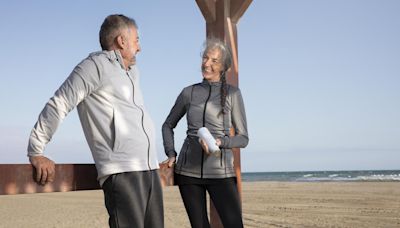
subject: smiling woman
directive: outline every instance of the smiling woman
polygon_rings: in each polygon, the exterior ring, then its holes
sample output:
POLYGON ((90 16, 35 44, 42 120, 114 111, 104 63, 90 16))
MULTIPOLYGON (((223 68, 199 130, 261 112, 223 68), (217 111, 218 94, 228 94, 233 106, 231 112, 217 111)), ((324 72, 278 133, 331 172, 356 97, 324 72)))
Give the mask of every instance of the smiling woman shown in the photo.
POLYGON ((208 39, 205 45, 205 49, 202 56, 202 63, 201 67, 203 76, 203 78, 211 82, 216 82, 220 81, 220 78, 225 77, 226 72, 231 66, 231 53, 229 49, 225 45, 221 45, 221 43, 216 39, 208 39))
POLYGON ((183 116, 186 115, 187 123, 187 136, 180 151, 177 163, 174 167, 175 171, 175 182, 179 187, 192 227, 204 227, 200 224, 209 224, 206 205, 206 192, 208 192, 214 204, 225 227, 243 227, 234 163, 233 148, 243 148, 247 146, 248 142, 247 124, 243 101, 240 89, 226 83, 226 73, 231 65, 231 53, 225 43, 220 40, 212 39, 207 39, 205 43, 201 66, 203 78, 202 82, 184 88, 177 99, 162 127, 165 152, 168 158, 165 162, 171 166, 175 163, 177 154, 175 148, 174 129, 183 116), (210 153, 207 145, 201 138, 199 141, 198 132, 206 127, 215 139, 215 145, 222 153, 210 153), (233 129, 234 134, 230 135, 230 129, 233 129))

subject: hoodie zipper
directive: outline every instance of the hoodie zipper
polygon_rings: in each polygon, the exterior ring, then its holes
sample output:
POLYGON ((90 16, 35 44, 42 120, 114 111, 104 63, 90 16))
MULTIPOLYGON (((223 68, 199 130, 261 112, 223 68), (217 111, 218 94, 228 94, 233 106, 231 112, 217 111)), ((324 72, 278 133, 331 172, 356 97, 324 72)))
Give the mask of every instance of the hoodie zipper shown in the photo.
MULTIPOLYGON (((203 115, 203 127, 205 127, 205 117, 207 105, 211 95, 211 85, 209 85, 209 93, 206 101, 204 106, 203 115)), ((202 152, 201 168, 201 178, 203 178, 203 174, 204 158, 204 151, 202 151, 203 153, 202 152)))
POLYGON ((133 99, 133 104, 141 110, 142 115, 141 122, 143 131, 146 136, 148 144, 147 162, 148 164, 149 170, 151 170, 150 161, 150 140, 148 135, 145 129, 144 124, 144 112, 142 108, 136 104, 134 99, 135 95, 134 94, 135 90, 135 86, 133 82, 133 80, 130 75, 128 71, 127 70, 127 75, 131 82, 133 90, 133 94, 132 95, 133 99))

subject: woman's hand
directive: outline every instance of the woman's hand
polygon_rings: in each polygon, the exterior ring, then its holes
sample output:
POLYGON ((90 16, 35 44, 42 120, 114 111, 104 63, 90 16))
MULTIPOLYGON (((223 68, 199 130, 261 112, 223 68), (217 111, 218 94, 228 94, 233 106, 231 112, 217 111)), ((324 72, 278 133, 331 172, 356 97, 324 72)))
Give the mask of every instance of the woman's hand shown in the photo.
MULTIPOLYGON (((199 140, 199 141, 203 149, 203 151, 207 154, 205 155, 209 155, 212 154, 209 150, 207 145, 204 140, 200 139, 199 140)), ((222 143, 220 139, 216 139, 216 145, 219 147, 222 143)))
POLYGON ((216 140, 216 144, 219 148, 220 147, 222 143, 220 139, 218 137, 216 140))
POLYGON ((200 139, 199 138, 199 142, 203 149, 203 151, 204 151, 206 155, 210 155, 212 153, 210 153, 207 145, 204 140, 200 139))
POLYGON ((171 157, 162 162, 163 164, 167 163, 169 168, 170 168, 174 166, 176 161, 176 157, 171 157))

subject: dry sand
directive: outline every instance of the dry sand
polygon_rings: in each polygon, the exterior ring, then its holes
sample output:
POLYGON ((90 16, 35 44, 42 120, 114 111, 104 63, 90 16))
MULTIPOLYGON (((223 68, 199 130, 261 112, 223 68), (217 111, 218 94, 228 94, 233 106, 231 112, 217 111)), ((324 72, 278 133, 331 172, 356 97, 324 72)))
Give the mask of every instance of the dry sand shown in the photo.
MULTIPOLYGON (((385 228, 400 227, 400 182, 327 182, 309 183, 287 182, 244 182, 243 187, 243 215, 245 227, 380 227, 385 228)), ((0 196, 0 227, 101 227, 107 227, 107 214, 104 207, 102 191, 81 191, 79 192, 34 194, 0 196)), ((164 189, 165 219, 166 228, 190 227, 177 187, 168 187, 164 189)))

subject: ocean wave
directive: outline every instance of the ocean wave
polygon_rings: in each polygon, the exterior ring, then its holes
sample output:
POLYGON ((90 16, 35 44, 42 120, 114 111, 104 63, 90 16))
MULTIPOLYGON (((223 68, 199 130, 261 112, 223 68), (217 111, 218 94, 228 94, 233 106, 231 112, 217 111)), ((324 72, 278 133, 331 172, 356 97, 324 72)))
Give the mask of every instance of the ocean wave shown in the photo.
POLYGON ((271 172, 249 173, 242 173, 243 181, 286 181, 311 182, 334 181, 339 181, 341 182, 350 181, 400 181, 400 170, 367 170, 365 171, 326 171, 294 172, 271 172))

